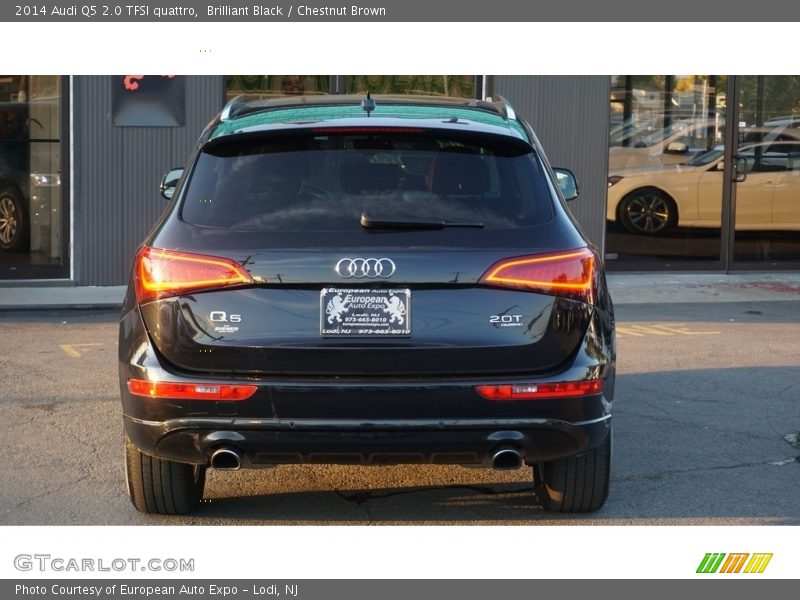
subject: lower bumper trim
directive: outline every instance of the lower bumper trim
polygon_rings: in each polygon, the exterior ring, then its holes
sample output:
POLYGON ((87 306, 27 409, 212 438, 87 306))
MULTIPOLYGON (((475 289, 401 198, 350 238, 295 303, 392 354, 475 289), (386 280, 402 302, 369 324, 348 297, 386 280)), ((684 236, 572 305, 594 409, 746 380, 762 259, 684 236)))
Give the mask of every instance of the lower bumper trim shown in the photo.
POLYGON ((493 454, 500 448, 513 448, 529 464, 548 461, 579 454, 602 443, 611 428, 611 415, 588 421, 572 422, 550 419, 522 418, 494 419, 418 419, 396 420, 200 418, 184 418, 158 422, 125 417, 126 432, 134 444, 147 454, 174 461, 209 465, 210 457, 219 448, 230 448, 240 455, 242 468, 270 467, 281 464, 304 464, 308 463, 377 465, 394 464, 463 464, 489 466, 493 454))

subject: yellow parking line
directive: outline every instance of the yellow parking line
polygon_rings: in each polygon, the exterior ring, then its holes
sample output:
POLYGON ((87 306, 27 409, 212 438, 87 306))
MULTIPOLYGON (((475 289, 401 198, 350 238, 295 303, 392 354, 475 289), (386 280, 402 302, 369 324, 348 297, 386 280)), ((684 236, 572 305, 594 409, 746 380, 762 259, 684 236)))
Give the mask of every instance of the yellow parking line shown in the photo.
POLYGON ((104 345, 101 343, 78 343, 76 344, 60 344, 59 348, 69 356, 75 358, 81 358, 83 353, 88 352, 92 347, 104 345))
POLYGON ((646 324, 626 325, 618 325, 616 329, 618 337, 644 337, 657 335, 662 336, 667 336, 682 335, 686 336, 701 335, 720 335, 721 331, 692 330, 690 327, 683 323, 644 323, 646 324))
POLYGON ((673 335, 672 333, 661 331, 652 327, 641 325, 631 325, 633 326, 617 327, 617 334, 630 335, 638 337, 643 337, 649 335, 657 335, 668 336, 673 335))
POLYGON ((677 324, 663 324, 653 325, 653 327, 658 328, 673 333, 681 335, 716 335, 722 333, 719 331, 692 331, 684 324, 675 323, 677 324))

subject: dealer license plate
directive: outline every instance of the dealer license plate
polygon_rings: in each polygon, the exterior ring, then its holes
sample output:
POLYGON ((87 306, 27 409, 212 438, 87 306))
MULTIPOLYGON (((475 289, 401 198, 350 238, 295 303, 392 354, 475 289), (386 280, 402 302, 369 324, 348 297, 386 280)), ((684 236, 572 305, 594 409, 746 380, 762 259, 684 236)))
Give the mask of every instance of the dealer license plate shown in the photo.
POLYGON ((322 288, 320 298, 320 332, 323 337, 398 337, 409 336, 411 332, 410 321, 410 289, 360 289, 322 288))

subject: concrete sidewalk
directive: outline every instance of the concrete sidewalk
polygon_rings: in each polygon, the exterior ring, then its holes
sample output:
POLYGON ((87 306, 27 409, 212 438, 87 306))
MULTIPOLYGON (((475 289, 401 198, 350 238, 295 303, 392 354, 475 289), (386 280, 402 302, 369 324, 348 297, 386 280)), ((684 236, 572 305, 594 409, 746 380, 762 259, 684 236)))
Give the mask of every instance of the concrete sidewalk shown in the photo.
POLYGON ((120 308, 126 291, 126 286, 74 286, 72 287, 0 287, 0 310, 47 310, 70 309, 101 309, 120 308))
POLYGON ((606 275, 614 304, 683 303, 691 303, 785 301, 800 300, 800 271, 739 273, 734 274, 714 273, 614 273, 606 275))
MULTIPOLYGON (((800 300, 800 271, 728 274, 684 273, 612 273, 607 276, 614 304, 687 303, 769 301, 781 301, 800 300)), ((120 308, 125 291, 125 286, 90 287, 81 286, 77 287, 0 287, 0 310, 38 310, 120 308)))

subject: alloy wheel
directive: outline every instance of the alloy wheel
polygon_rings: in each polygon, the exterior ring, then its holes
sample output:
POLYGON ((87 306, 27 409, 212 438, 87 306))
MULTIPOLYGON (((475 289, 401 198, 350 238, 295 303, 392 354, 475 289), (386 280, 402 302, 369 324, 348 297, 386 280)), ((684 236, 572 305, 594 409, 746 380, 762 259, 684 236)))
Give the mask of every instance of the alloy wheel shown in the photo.
POLYGON ((0 199, 0 243, 6 247, 10 247, 16 239, 19 216, 18 218, 17 208, 13 199, 7 196, 5 196, 0 199))
POLYGON ((626 219, 632 228, 640 232, 651 234, 657 233, 665 229, 669 224, 671 215, 669 202, 661 194, 655 193, 644 193, 631 198, 626 204, 624 209, 626 219))

